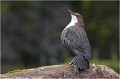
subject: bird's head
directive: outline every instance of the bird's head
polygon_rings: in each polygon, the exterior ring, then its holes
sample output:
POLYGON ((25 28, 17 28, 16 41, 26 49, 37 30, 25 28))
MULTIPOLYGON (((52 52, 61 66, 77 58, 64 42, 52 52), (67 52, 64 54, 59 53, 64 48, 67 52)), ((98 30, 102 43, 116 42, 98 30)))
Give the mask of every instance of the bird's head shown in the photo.
POLYGON ((83 18, 79 13, 73 12, 72 11, 68 9, 68 10, 70 13, 72 18, 71 21, 74 21, 76 25, 83 27, 84 27, 84 19, 83 18))

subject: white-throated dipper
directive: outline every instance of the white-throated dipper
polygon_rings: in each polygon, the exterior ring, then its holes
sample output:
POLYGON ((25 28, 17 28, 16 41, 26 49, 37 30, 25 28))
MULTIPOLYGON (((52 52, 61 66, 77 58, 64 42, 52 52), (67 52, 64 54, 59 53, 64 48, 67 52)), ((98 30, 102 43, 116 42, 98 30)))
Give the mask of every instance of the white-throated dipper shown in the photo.
POLYGON ((84 29, 84 20, 82 16, 78 13, 72 12, 72 11, 68 9, 68 10, 71 14, 71 21, 65 28, 62 32, 61 35, 61 41, 64 47, 75 56, 73 60, 72 60, 70 64, 76 65, 76 67, 80 70, 86 70, 90 68, 89 61, 89 60, 91 56, 91 47, 89 41, 87 37, 87 35, 84 29))

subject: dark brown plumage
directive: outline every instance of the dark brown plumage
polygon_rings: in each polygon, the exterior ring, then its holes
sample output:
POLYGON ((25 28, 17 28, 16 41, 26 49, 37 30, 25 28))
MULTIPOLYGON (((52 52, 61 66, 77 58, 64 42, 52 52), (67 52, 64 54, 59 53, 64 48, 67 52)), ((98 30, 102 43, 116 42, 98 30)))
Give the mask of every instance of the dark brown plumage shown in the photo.
POLYGON ((91 56, 91 47, 89 43, 89 41, 87 37, 87 35, 84 29, 84 22, 83 18, 79 13, 75 13, 69 10, 71 14, 72 20, 71 18, 71 22, 67 25, 69 26, 66 26, 64 30, 62 31, 61 36, 61 41, 63 45, 67 50, 73 54, 74 54, 75 57, 74 58, 70 64, 73 64, 77 66, 79 70, 85 70, 89 69, 89 60, 91 56))

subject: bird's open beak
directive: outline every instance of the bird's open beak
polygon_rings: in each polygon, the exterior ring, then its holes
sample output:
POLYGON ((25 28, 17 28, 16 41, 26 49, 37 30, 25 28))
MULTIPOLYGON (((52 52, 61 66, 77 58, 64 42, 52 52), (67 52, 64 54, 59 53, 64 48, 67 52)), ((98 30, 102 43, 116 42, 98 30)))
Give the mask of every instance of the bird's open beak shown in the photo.
POLYGON ((68 11, 72 14, 74 14, 74 12, 72 12, 69 8, 68 11))

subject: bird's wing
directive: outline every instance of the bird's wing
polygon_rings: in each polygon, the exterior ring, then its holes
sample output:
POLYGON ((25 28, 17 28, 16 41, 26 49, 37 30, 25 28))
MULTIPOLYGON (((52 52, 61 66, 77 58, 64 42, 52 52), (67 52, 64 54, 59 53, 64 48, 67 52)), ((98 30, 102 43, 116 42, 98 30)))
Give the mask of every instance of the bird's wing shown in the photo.
POLYGON ((66 35, 67 41, 72 49, 79 50, 77 51, 82 52, 86 59, 89 59, 91 56, 91 47, 89 43, 89 41, 87 37, 87 35, 84 29, 85 28, 79 27, 70 27, 68 30, 66 35))

